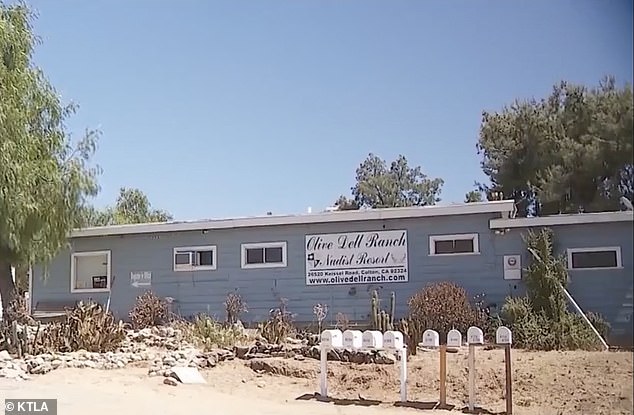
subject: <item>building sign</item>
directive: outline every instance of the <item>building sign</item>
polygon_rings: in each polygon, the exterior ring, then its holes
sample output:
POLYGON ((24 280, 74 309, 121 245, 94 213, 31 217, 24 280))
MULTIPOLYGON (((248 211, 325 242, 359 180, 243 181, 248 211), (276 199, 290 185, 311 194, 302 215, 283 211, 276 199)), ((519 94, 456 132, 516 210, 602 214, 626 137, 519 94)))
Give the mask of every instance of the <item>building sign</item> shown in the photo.
POLYGON ((146 271, 142 272, 130 272, 130 281, 132 286, 138 288, 138 287, 151 286, 151 280, 152 276, 151 272, 146 271))
POLYGON ((306 267, 306 285, 333 285, 408 282, 408 257, 407 230, 391 230, 389 231, 377 231, 314 235, 307 235, 305 241, 306 267))

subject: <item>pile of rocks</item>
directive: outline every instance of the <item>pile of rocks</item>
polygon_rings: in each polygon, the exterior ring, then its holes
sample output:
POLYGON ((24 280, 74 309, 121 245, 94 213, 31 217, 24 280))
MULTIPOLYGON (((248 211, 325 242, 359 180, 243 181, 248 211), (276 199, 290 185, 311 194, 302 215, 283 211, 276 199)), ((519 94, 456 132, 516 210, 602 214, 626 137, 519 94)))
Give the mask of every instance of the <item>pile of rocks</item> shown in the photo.
MULTIPOLYGON (((125 341, 116 352, 98 353, 83 350, 69 353, 51 353, 34 356, 27 355, 20 359, 14 358, 6 351, 0 351, 0 377, 19 379, 29 379, 31 375, 43 374, 59 368, 71 367, 76 368, 91 368, 107 370, 121 368, 133 362, 149 362, 148 375, 153 376, 169 376, 173 367, 186 366, 202 369, 215 367, 218 363, 236 358, 247 360, 277 357, 301 360, 306 358, 320 359, 320 350, 311 339, 286 339, 285 345, 271 344, 259 337, 253 344, 246 346, 236 346, 231 350, 218 348, 210 351, 202 351, 184 340, 180 330, 170 327, 154 327, 141 330, 129 330, 125 341)), ((382 351, 358 351, 344 350, 328 352, 328 359, 337 361, 363 363, 393 364, 396 360, 393 355, 382 351)))
POLYGON ((181 331, 172 327, 164 327, 161 326, 157 327, 147 328, 136 331, 134 330, 127 330, 127 340, 124 345, 129 347, 131 343, 140 343, 148 347, 153 347, 164 348, 170 350, 178 350, 182 348, 186 348, 191 346, 188 342, 183 339, 181 331))
MULTIPOLYGON (((305 341, 298 341, 291 339, 287 339, 287 343, 282 345, 275 344, 271 344, 261 341, 256 341, 255 344, 247 346, 236 346, 233 350, 236 358, 248 360, 253 359, 260 359, 270 357, 295 358, 297 361, 301 357, 316 359, 320 359, 320 351, 319 346, 308 346, 305 341)), ((396 358, 394 355, 386 351, 368 350, 355 351, 351 350, 331 350, 327 356, 328 360, 333 361, 351 362, 361 364, 367 363, 386 364, 395 364, 396 358)))
POLYGON ((203 352, 194 348, 189 348, 182 350, 170 351, 154 358, 151 362, 148 371, 149 376, 170 376, 172 372, 172 367, 193 367, 202 369, 215 367, 219 363, 228 360, 233 360, 235 356, 233 352, 223 349, 215 349, 207 352, 203 352))

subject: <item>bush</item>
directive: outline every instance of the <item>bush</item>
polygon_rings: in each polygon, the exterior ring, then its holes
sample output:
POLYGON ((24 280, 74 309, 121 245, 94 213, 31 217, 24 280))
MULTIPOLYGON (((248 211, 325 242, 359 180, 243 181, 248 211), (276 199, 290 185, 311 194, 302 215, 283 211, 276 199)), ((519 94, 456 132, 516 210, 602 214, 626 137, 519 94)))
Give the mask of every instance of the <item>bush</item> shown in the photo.
POLYGON ((136 303, 134 307, 129 313, 131 324, 134 329, 140 329, 165 324, 168 319, 169 310, 167 301, 157 296, 150 291, 146 291, 142 295, 137 297, 136 303))
POLYGON ((229 324, 233 324, 237 323, 239 319, 241 314, 248 311, 246 303, 240 295, 236 293, 229 293, 224 303, 226 309, 227 317, 227 321, 229 324))
POLYGON ((585 315, 591 323, 603 338, 605 339, 609 337, 611 330, 611 324, 604 319, 602 315, 597 313, 589 312, 585 315))
MULTIPOLYGON (((519 298, 508 298, 502 308, 502 320, 513 331, 513 342, 516 347, 534 350, 573 350, 577 349, 596 350, 601 347, 600 341, 582 317, 569 311, 564 290, 568 279, 564 257, 554 255, 553 242, 553 232, 547 228, 538 232, 530 231, 526 239, 527 246, 532 258, 526 276, 527 296, 519 298)), ((591 313, 587 316, 603 337, 607 336, 610 326, 598 315, 591 313)))
POLYGON ((486 317, 469 302, 466 290, 451 282, 441 282, 429 285, 414 295, 408 302, 410 324, 420 328, 437 330, 443 342, 446 337, 447 332, 452 329, 456 329, 464 334, 471 325, 482 327, 487 323, 486 317))
POLYGON ((41 332, 37 334, 34 343, 35 353, 68 352, 83 350, 91 352, 102 352, 115 351, 126 338, 126 332, 122 321, 117 322, 111 312, 106 312, 100 303, 89 302, 85 303, 80 302, 72 309, 67 311, 64 321, 54 322, 49 325, 41 332))
POLYGON ((179 327, 188 341, 207 350, 216 347, 223 347, 232 346, 244 340, 245 336, 240 329, 232 325, 227 326, 204 314, 200 314, 195 317, 192 323, 184 323, 179 327))
POLYGON ((271 310, 269 320, 259 326, 260 333, 265 339, 271 343, 278 344, 284 342, 286 338, 296 333, 296 330, 293 323, 293 315, 287 310, 287 299, 281 298, 279 307, 271 310))

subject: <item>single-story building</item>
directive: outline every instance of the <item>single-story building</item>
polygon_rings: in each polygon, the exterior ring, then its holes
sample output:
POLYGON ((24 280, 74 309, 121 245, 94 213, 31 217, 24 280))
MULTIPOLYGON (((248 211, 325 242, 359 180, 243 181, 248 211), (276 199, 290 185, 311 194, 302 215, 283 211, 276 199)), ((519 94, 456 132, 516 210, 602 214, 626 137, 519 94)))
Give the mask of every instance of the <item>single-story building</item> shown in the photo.
POLYGON ((175 310, 185 316, 203 313, 225 318, 224 300, 229 292, 238 292, 248 303, 248 312, 241 317, 244 322, 264 321, 284 297, 297 322, 313 322, 313 305, 327 303, 329 310, 327 321, 334 321, 336 313, 345 313, 351 321, 369 319, 371 291, 377 290, 386 303, 392 291, 396 294, 396 318, 407 314, 407 300, 418 290, 433 281, 452 281, 462 286, 472 295, 485 294, 487 303, 501 306, 506 296, 523 295, 522 274, 529 258, 522 236, 530 229, 549 227, 555 231, 557 252, 567 255, 570 279, 569 291, 582 309, 602 314, 613 325, 613 334, 619 338, 632 339, 633 249, 633 211, 562 215, 534 218, 515 218, 514 201, 494 201, 453 205, 330 212, 307 214, 112 226, 78 229, 70 234, 70 249, 62 251, 49 265, 46 279, 42 265, 33 267, 30 300, 36 313, 52 302, 71 302, 90 299, 105 303, 110 295, 110 309, 120 318, 126 318, 138 295, 149 288, 159 296, 173 298, 175 310))

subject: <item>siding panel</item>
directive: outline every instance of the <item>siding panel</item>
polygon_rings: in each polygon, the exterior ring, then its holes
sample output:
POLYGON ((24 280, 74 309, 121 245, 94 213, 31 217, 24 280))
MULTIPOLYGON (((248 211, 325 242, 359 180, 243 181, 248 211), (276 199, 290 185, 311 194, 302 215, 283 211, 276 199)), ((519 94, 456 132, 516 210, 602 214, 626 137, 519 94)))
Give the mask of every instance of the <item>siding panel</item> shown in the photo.
MULTIPOLYGON (((447 280, 460 284, 472 295, 485 293, 487 302, 501 306, 506 296, 520 296, 525 292, 521 281, 503 280, 503 255, 521 254, 523 268, 529 261, 522 238, 527 229, 515 229, 501 235, 489 230, 488 223, 495 215, 480 214, 448 217, 431 217, 410 219, 232 229, 204 232, 180 232, 160 234, 81 238, 72 241, 72 251, 112 250, 112 273, 116 277, 112 290, 111 306, 116 315, 124 319, 143 289, 130 286, 130 272, 148 271, 152 272, 152 288, 158 295, 174 297, 179 311, 185 316, 202 312, 225 317, 223 302, 227 294, 237 290, 247 301, 250 311, 243 316, 244 321, 256 322, 267 318, 270 309, 278 306, 280 298, 287 298, 289 311, 296 314, 297 321, 308 322, 313 320, 312 307, 317 303, 326 303, 329 307, 328 321, 333 322, 338 312, 346 313, 351 320, 366 320, 370 309, 370 294, 375 288, 379 291, 384 307, 389 305, 390 292, 394 290, 397 300, 396 311, 398 319, 407 313, 407 299, 428 283, 447 280), (305 280, 305 235, 316 234, 406 229, 408 233, 409 281, 397 283, 307 286, 305 280), (278 242, 287 242, 287 268, 241 269, 241 243, 278 242), (218 265, 215 271, 173 272, 172 257, 174 246, 216 245, 218 265), (479 233, 479 255, 429 257, 429 235, 479 233)), ((558 252, 564 253, 566 248, 621 245, 624 270, 570 271, 570 291, 583 309, 602 313, 613 325, 618 334, 631 337, 632 287, 632 223, 607 223, 609 224, 555 226, 558 252)), ((91 298, 105 303, 108 294, 70 294, 70 251, 63 251, 49 266, 50 276, 42 280, 42 267, 34 267, 33 305, 42 300, 74 300, 91 298)))

